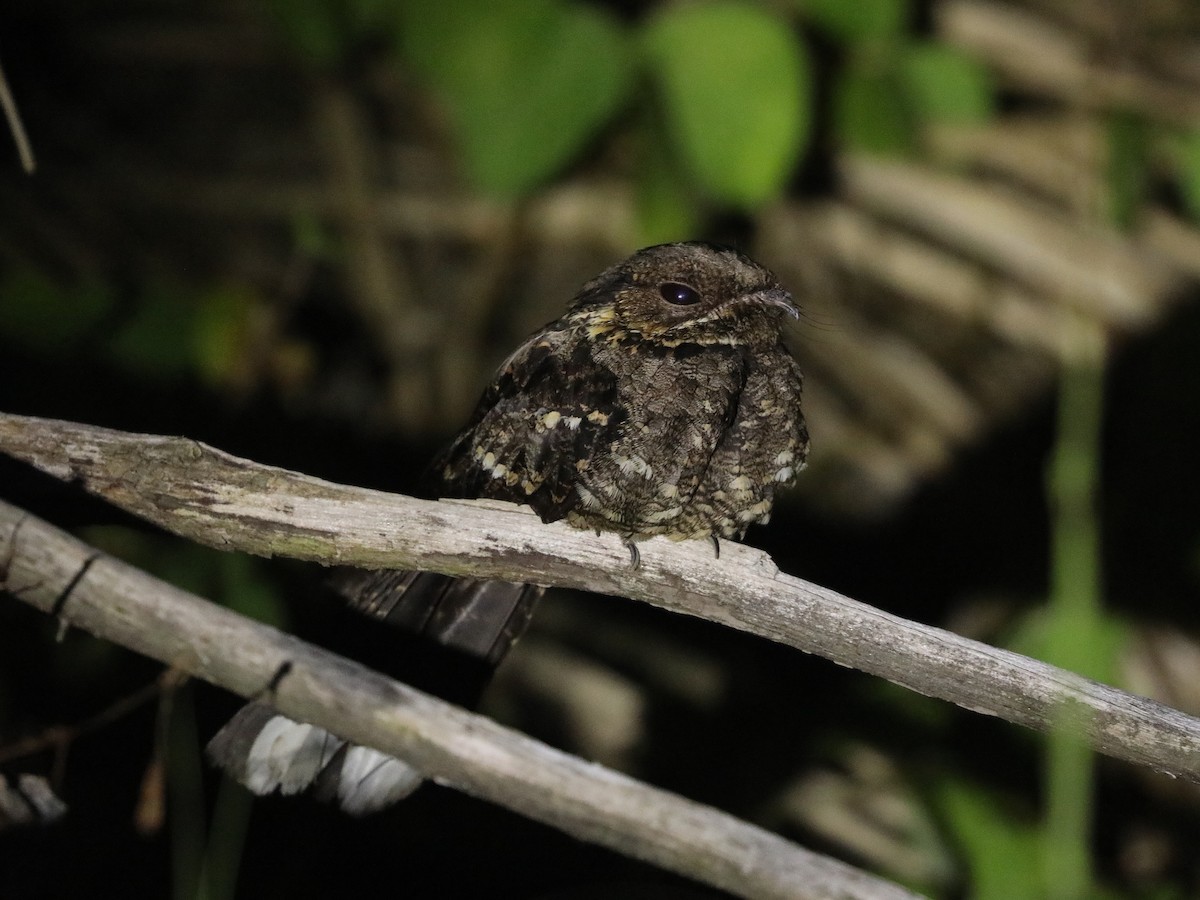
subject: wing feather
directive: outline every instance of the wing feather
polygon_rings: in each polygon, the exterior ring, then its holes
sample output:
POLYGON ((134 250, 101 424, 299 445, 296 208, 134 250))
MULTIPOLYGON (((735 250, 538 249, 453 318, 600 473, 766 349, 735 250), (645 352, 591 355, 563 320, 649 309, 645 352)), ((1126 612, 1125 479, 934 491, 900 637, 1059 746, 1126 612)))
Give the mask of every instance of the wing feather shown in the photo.
POLYGON ((584 336, 573 328, 546 329, 523 344, 501 367, 494 381, 485 391, 467 427, 435 461, 432 471, 443 496, 485 497, 529 504, 545 522, 564 518, 580 502, 576 488, 580 476, 599 449, 613 440, 625 418, 613 373, 590 358, 584 336))

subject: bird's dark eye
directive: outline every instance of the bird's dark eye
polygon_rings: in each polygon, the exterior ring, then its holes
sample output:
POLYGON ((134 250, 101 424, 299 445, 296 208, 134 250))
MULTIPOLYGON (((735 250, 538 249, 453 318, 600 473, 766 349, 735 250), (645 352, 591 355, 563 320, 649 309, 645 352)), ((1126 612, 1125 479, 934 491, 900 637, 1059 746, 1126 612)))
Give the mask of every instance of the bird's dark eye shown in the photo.
POLYGON ((693 305, 701 301, 701 296, 696 290, 684 284, 668 282, 660 285, 659 292, 665 301, 673 305, 693 305))

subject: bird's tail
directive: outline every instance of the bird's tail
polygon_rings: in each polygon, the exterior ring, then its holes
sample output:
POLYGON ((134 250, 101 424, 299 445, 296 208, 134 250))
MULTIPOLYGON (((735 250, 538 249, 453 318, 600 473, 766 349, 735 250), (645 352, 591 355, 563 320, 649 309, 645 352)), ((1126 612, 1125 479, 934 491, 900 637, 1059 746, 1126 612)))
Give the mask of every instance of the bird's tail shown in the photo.
MULTIPOLYGON (((206 749, 211 760, 256 794, 294 794, 310 789, 319 797, 337 802, 344 811, 358 816, 381 809, 407 796, 423 782, 422 774, 405 762, 371 749, 351 744, 322 729, 278 714, 262 699, 244 706, 215 736, 206 749)), ((545 588, 535 585, 467 579, 423 572, 355 572, 340 578, 338 588, 353 609, 373 619, 448 648, 481 665, 490 674, 524 631, 545 588)))

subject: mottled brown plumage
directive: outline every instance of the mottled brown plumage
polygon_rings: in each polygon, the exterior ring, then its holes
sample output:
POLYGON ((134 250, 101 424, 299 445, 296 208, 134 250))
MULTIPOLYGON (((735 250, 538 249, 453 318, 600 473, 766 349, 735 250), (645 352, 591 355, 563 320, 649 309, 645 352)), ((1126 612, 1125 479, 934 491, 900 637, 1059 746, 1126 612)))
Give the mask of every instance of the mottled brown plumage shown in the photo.
POLYGON ((672 538, 741 537, 750 523, 767 521, 776 490, 791 483, 807 457, 808 437, 800 407, 801 374, 781 340, 781 315, 797 312, 792 300, 769 271, 736 251, 698 242, 649 247, 586 284, 566 314, 524 342, 503 364, 466 427, 434 465, 445 494, 499 498, 531 505, 546 522, 564 518, 574 526, 614 532, 633 539, 661 533, 672 538))
MULTIPOLYGON (((800 407, 801 374, 781 340, 781 316, 796 313, 795 303, 770 272, 738 252, 701 242, 648 247, 584 285, 566 314, 531 337, 503 363, 467 425, 430 467, 430 494, 508 500, 530 505, 545 521, 565 520, 576 527, 615 532, 630 541, 660 533, 674 539, 740 537, 751 523, 767 521, 777 489, 790 484, 807 459, 808 437, 800 407)), ((208 745, 212 759, 257 793, 291 793, 313 787, 354 814, 374 811, 405 796, 421 783, 422 775, 403 762, 276 714, 265 702, 245 706, 208 745)), ((431 572, 357 572, 341 586, 350 605, 365 615, 446 646, 488 667, 496 665, 523 631, 543 590, 540 586, 456 578, 431 572)))

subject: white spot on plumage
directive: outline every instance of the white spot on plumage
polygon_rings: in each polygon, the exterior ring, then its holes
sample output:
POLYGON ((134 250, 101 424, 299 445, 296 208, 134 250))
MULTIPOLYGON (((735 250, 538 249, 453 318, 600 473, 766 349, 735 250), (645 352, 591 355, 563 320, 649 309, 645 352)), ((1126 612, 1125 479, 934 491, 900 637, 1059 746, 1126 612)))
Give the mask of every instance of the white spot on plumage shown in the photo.
POLYGON ((775 476, 775 481, 780 482, 785 482, 791 480, 795 473, 793 468, 789 466, 785 466, 778 471, 775 476))
POLYGON ((622 474, 637 474, 647 479, 651 478, 653 474, 652 467, 641 457, 635 455, 618 457, 615 460, 622 474))
POLYGON ((767 499, 760 502, 740 511, 737 515, 738 520, 742 522, 752 522, 760 520, 763 516, 767 515, 771 506, 771 500, 767 499))
POLYGON ((740 475, 729 482, 729 488, 734 491, 740 492, 749 491, 752 487, 752 482, 750 478, 745 475, 740 475))
POLYGON ((600 506, 600 502, 592 492, 582 485, 576 485, 576 491, 584 508, 596 508, 600 506))

